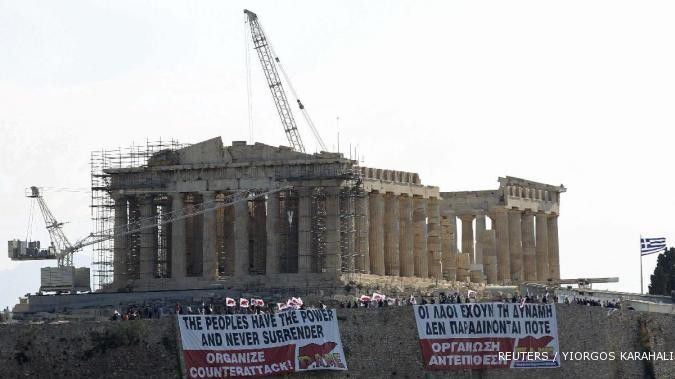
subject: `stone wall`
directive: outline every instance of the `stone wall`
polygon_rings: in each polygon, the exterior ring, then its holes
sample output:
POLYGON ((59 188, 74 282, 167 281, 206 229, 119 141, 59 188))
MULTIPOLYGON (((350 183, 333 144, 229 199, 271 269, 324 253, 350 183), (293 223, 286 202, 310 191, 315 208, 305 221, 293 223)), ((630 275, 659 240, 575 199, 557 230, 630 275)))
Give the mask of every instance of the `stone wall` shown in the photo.
MULTIPOLYGON (((396 377, 413 378, 422 377, 557 378, 591 377, 596 378, 633 378, 646 377, 667 378, 675 377, 675 361, 621 361, 618 352, 642 351, 646 348, 656 352, 675 352, 675 316, 670 315, 625 311, 608 312, 606 308, 571 305, 561 305, 557 308, 561 351, 580 352, 617 352, 617 361, 563 361, 560 369, 547 369, 432 372, 424 372, 412 311, 410 307, 394 307, 374 309, 341 309, 338 313, 342 338, 348 361, 349 371, 345 373, 324 372, 311 374, 304 377, 396 377)), ((75 323, 55 325, 0 325, 0 365, 3 377, 158 377, 169 378, 179 376, 175 322, 172 318, 159 321, 146 321, 91 323, 75 323)))
POLYGON ((55 324, 0 324, 0 377, 5 378, 29 377, 34 378, 78 378, 82 377, 95 378, 171 378, 180 376, 177 333, 174 319, 168 319, 157 321, 109 322, 75 322, 55 324))

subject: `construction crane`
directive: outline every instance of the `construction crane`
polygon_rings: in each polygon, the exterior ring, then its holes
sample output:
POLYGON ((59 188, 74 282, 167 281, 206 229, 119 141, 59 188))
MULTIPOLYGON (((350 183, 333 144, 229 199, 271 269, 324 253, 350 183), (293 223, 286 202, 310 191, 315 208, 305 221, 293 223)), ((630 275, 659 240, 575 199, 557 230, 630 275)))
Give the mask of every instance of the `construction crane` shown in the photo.
POLYGON ((246 14, 251 31, 253 43, 259 59, 284 129, 289 142, 294 150, 305 153, 305 148, 300 135, 277 69, 277 65, 296 100, 296 101, 301 112, 321 149, 326 151, 326 147, 317 130, 314 124, 301 101, 298 97, 278 57, 275 53, 269 40, 263 31, 259 21, 258 17, 255 13, 245 9, 244 12, 246 14))
POLYGON ((76 251, 62 230, 63 223, 57 221, 42 196, 38 187, 33 186, 30 187, 31 193, 27 196, 36 200, 46 224, 46 227, 50 237, 51 243, 50 249, 57 260, 58 267, 72 267, 73 265, 72 256, 74 251, 76 251))
MULTIPOLYGON (((292 188, 288 185, 268 191, 243 190, 231 194, 219 201, 213 201, 202 203, 193 207, 190 212, 185 212, 187 208, 171 211, 159 220, 155 217, 141 219, 125 225, 117 225, 113 228, 94 235, 93 233, 72 244, 65 235, 62 229, 63 223, 57 221, 48 207, 38 187, 31 187, 31 193, 27 196, 36 200, 43 216, 51 239, 51 244, 48 250, 40 250, 38 242, 21 241, 17 240, 9 241, 9 257, 13 260, 31 260, 58 259, 58 268, 43 268, 41 291, 45 288, 56 288, 45 281, 53 281, 54 275, 58 275, 60 285, 64 277, 73 278, 73 254, 88 246, 104 241, 128 235, 134 234, 146 229, 151 229, 161 225, 169 224, 177 220, 193 217, 214 210, 230 206, 240 202, 247 201, 292 188)), ((66 285, 58 290, 71 290, 66 285)))

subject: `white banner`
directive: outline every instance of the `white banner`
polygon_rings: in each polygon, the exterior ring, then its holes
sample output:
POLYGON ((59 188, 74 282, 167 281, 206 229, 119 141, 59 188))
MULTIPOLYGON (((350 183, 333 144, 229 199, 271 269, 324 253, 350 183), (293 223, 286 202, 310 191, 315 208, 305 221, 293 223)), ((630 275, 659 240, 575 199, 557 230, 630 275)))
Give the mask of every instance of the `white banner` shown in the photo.
POLYGON ((179 315, 178 320, 186 369, 190 378, 210 377, 214 378, 227 377, 251 377, 288 374, 292 372, 323 369, 332 370, 346 370, 347 368, 337 323, 335 309, 313 309, 311 310, 296 310, 271 314, 201 315, 179 315))
POLYGON ((525 368, 556 367, 560 366, 556 313, 554 304, 482 303, 468 303, 466 304, 434 304, 414 306, 417 328, 426 368, 431 370, 501 368, 525 368))

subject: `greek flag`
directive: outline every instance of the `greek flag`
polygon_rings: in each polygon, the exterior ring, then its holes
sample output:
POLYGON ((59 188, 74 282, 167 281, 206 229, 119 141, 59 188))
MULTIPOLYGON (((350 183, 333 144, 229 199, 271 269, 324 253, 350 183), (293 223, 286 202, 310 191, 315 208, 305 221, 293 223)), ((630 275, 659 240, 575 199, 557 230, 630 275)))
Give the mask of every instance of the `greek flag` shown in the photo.
POLYGON ((666 247, 666 239, 662 237, 658 238, 641 238, 641 254, 642 256, 660 252, 665 251, 666 247))

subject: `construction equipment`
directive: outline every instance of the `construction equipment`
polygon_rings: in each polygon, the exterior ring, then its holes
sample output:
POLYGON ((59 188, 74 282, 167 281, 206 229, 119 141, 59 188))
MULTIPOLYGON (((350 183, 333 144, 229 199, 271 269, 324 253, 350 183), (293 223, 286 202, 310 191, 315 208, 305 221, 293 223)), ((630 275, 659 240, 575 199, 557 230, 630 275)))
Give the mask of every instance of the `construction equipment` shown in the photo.
POLYGON ((298 97, 278 57, 275 53, 268 38, 265 34, 255 13, 245 9, 244 12, 246 14, 251 31, 253 43, 259 59, 284 129, 289 142, 296 151, 305 153, 305 148, 300 135, 278 72, 277 65, 296 100, 296 101, 308 125, 321 149, 326 150, 325 145, 304 106, 298 97))
POLYGON ((38 187, 31 187, 31 193, 28 197, 36 199, 46 223, 51 241, 50 249, 44 250, 39 250, 39 242, 34 242, 15 240, 9 241, 9 257, 13 260, 30 260, 57 259, 58 267, 48 267, 42 269, 40 291, 69 291, 73 292, 89 290, 89 268, 74 268, 72 262, 73 254, 88 246, 96 244, 102 241, 133 234, 162 225, 169 224, 177 220, 193 217, 213 210, 230 206, 243 201, 247 201, 291 188, 286 186, 265 192, 261 191, 245 190, 233 193, 227 196, 221 201, 212 201, 202 203, 193 207, 191 212, 186 212, 186 208, 170 212, 160 219, 156 217, 137 220, 136 222, 124 225, 117 225, 112 229, 100 234, 90 234, 72 245, 63 232, 62 227, 63 223, 58 222, 47 206, 38 187))
POLYGON ((51 243, 49 250, 52 250, 58 262, 58 267, 72 267, 72 253, 75 251, 62 229, 63 223, 57 221, 42 196, 38 187, 34 186, 30 187, 31 193, 27 196, 36 200, 46 224, 46 227, 50 237, 51 243))

